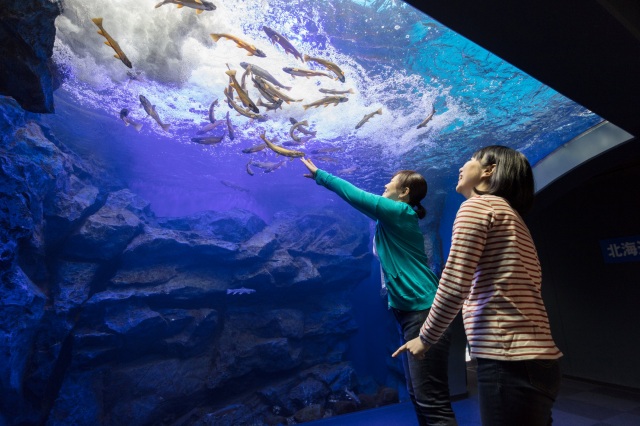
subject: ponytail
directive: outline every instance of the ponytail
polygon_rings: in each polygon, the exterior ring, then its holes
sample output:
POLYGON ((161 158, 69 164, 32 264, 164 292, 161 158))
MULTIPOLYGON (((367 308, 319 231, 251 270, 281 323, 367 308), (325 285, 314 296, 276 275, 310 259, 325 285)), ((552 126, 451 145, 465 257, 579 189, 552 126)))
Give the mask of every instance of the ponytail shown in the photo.
POLYGON ((413 207, 417 214, 419 219, 423 219, 426 215, 427 212, 425 208, 419 203, 417 205, 413 206, 413 207))
POLYGON ((398 184, 400 188, 409 188, 409 199, 408 203, 416 212, 420 220, 426 216, 426 210, 420 203, 426 195, 428 191, 428 186, 424 177, 415 171, 411 170, 402 170, 395 173, 394 177, 399 175, 398 184))

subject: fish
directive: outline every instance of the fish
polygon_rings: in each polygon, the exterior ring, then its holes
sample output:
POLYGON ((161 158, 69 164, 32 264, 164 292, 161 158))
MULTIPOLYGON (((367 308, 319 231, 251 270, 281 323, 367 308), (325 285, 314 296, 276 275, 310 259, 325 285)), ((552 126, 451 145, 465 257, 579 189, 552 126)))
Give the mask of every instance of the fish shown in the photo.
POLYGON ((128 117, 129 110, 125 108, 120 111, 120 119, 122 119, 126 126, 132 125, 136 130, 136 131, 140 131, 143 126, 143 124, 137 122, 128 117))
POLYGON ((328 156, 315 156, 314 155, 313 160, 323 162, 337 163, 338 161, 336 158, 328 156))
POLYGON ((216 120, 215 122, 207 124, 195 133, 199 134, 203 134, 208 132, 216 128, 221 125, 225 124, 225 120, 216 120))
POLYGON ((233 140, 235 139, 235 131, 231 122, 230 117, 229 111, 227 111, 226 117, 226 121, 228 134, 230 139, 233 140))
POLYGON ((192 137, 191 140, 193 142, 205 145, 210 145, 220 143, 224 138, 226 134, 226 130, 222 135, 218 136, 196 137, 192 137))
POLYGON ((266 100, 273 104, 282 100, 267 90, 265 81, 258 77, 253 77, 252 80, 255 87, 259 90, 260 94, 266 98, 266 100))
POLYGON ((302 138, 300 138, 300 141, 286 141, 282 143, 282 146, 288 146, 286 147, 293 146, 299 146, 304 145, 304 141, 303 143, 302 138))
POLYGON ((176 4, 177 8, 181 8, 185 6, 196 10, 196 14, 200 14, 204 11, 211 11, 216 9, 215 5, 205 0, 164 0, 156 5, 155 8, 158 8, 166 4, 176 4))
POLYGON ((253 101, 249 98, 248 93, 244 90, 242 88, 238 82, 235 76, 237 72, 234 70, 229 70, 224 72, 229 76, 231 81, 230 84, 235 90, 239 97, 243 105, 251 110, 257 114, 260 112, 258 108, 253 101))
POLYGON ((242 89, 246 91, 246 78, 250 73, 251 75, 251 66, 250 66, 246 68, 244 73, 242 75, 240 84, 242 89))
POLYGON ((432 112, 415 128, 418 129, 419 129, 426 126, 428 122, 432 119, 436 111, 434 106, 432 110, 432 112))
POLYGON ((339 147, 325 147, 327 148, 323 148, 317 149, 312 151, 311 154, 319 154, 335 152, 342 152, 343 150, 343 148, 339 147))
POLYGON ((265 90, 273 96, 283 100, 287 104, 291 102, 299 102, 304 99, 294 99, 286 95, 278 90, 273 86, 272 86, 266 81, 257 76, 254 76, 254 79, 259 81, 265 90))
POLYGON ((107 32, 102 25, 103 19, 101 16, 96 18, 92 18, 92 20, 99 29, 97 33, 103 36, 107 41, 104 42, 106 45, 111 47, 116 53, 114 57, 120 60, 123 64, 129 68, 132 68, 132 64, 122 50, 118 44, 107 32))
POLYGON ((277 162, 265 162, 251 161, 252 165, 263 169, 265 173, 269 173, 275 170, 276 170, 285 164, 284 160, 281 161, 276 163, 277 162))
POLYGON ((267 147, 266 143, 260 143, 262 144, 251 146, 253 147, 246 148, 241 151, 244 153, 251 153, 258 152, 265 149, 267 147))
POLYGON ((299 59, 304 62, 303 56, 299 53, 293 45, 283 36, 267 26, 263 26, 263 29, 273 44, 278 44, 284 49, 287 54, 289 53, 293 55, 295 58, 299 59))
POLYGON ((379 109, 375 111, 365 115, 355 127, 355 129, 358 129, 363 125, 371 118, 375 115, 378 114, 382 115, 382 110, 380 107, 379 109))
POLYGON ((343 169, 340 170, 335 173, 339 175, 350 174, 358 170, 360 168, 357 166, 351 166, 351 167, 343 169))
POLYGON ((281 110, 281 106, 283 102, 282 99, 278 99, 276 102, 270 103, 263 103, 260 97, 255 105, 264 107, 269 110, 276 110, 280 108, 281 110))
POLYGON ((336 104, 347 102, 348 98, 344 96, 335 95, 333 96, 328 96, 316 101, 306 105, 302 105, 305 110, 311 107, 316 107, 322 106, 326 107, 331 104, 338 105, 336 104))
POLYGON ((267 81, 273 84, 278 87, 288 90, 292 88, 284 85, 272 76, 269 72, 262 68, 256 65, 245 62, 241 62, 240 65, 245 71, 249 66, 251 69, 251 73, 256 76, 258 76, 267 81))
POLYGON ((304 77, 308 78, 313 77, 320 77, 325 76, 323 77, 334 78, 330 74, 320 71, 288 67, 285 67, 281 69, 287 73, 295 77, 304 77))
POLYGON ((267 117, 265 115, 257 114, 249 110, 243 108, 238 105, 233 99, 233 95, 229 93, 228 88, 224 88, 224 92, 227 98, 228 105, 234 109, 240 114, 246 117, 260 121, 266 121, 267 117))
POLYGON ((161 126, 164 131, 168 131, 170 124, 164 124, 161 120, 158 114, 155 109, 155 106, 151 104, 147 98, 140 94, 139 98, 142 105, 144 109, 147 113, 150 116, 161 126))
MULTIPOLYGON (((317 132, 308 130, 304 125, 300 125, 297 129, 298 130, 302 133, 312 136, 316 136, 317 132)), ((292 117, 289 118, 290 122, 295 125, 298 122, 292 117)))
POLYGON ((215 123, 216 121, 214 113, 214 109, 216 105, 217 107, 218 101, 216 98, 211 104, 209 108, 208 117, 211 123, 215 123))
POLYGON ((304 61, 309 62, 314 62, 318 63, 322 65, 337 75, 337 79, 344 83, 346 79, 345 78, 345 73, 341 70, 339 66, 334 63, 324 59, 313 57, 309 57, 311 56, 304 54, 304 61))
POLYGON ((322 88, 318 90, 320 91, 319 92, 326 94, 338 95, 347 94, 353 94, 355 93, 353 89, 351 88, 347 90, 340 90, 326 89, 322 88))
POLYGON ((262 133, 260 136, 264 141, 269 148, 278 154, 292 158, 297 158, 304 157, 305 153, 300 151, 292 150, 287 149, 276 145, 267 139, 265 133, 262 133))
POLYGON ((348 397, 356 403, 356 405, 360 405, 361 401, 360 400, 355 394, 354 392, 350 390, 345 386, 344 390, 348 397))
POLYGON ((299 142, 300 142, 300 138, 294 134, 295 130, 299 128, 301 126, 308 126, 308 122, 305 120, 303 121, 299 121, 292 125, 290 129, 289 134, 294 141, 299 142))
POLYGON ((254 46, 244 41, 233 35, 222 33, 211 33, 210 35, 216 43, 221 38, 226 38, 235 42, 238 47, 247 50, 249 56, 266 57, 266 54, 262 51, 254 46))
POLYGON ((242 192, 250 192, 249 189, 245 188, 230 181, 224 180, 220 180, 220 183, 232 189, 242 192))
POLYGON ((255 289, 240 287, 242 288, 232 289, 227 289, 226 292, 227 295, 238 295, 251 294, 256 292, 256 290, 255 289))
POLYGON ((252 161, 250 159, 246 166, 246 170, 249 175, 252 176, 254 175, 254 173, 251 168, 252 161))

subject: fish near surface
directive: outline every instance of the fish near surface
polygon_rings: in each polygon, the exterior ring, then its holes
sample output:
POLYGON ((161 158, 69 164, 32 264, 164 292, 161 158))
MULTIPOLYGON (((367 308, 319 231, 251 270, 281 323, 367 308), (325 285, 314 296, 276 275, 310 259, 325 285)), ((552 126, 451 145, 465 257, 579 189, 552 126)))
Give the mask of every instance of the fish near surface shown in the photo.
POLYGON ((124 53, 118 44, 107 32, 102 25, 103 20, 102 16, 97 18, 92 18, 92 20, 99 29, 97 33, 102 36, 106 38, 105 44, 113 49, 116 53, 114 57, 120 60, 126 67, 132 68, 132 65, 130 61, 124 53))
POLYGON ((428 122, 432 119, 436 111, 434 106, 432 112, 415 128, 419 129, 426 126, 428 122))
POLYGON ((247 109, 240 107, 233 99, 233 94, 229 92, 228 88, 224 88, 224 92, 227 98, 228 105, 234 109, 240 114, 248 118, 255 119, 259 121, 266 121, 267 119, 266 115, 257 114, 247 109))
POLYGON ((302 105, 305 110, 312 107, 318 108, 316 107, 322 106, 326 107, 331 104, 336 105, 343 103, 348 101, 348 97, 335 95, 336 96, 328 96, 323 98, 319 100, 306 105, 302 105))
POLYGON ((251 161, 252 165, 262 169, 264 170, 264 173, 269 173, 275 170, 276 170, 285 164, 284 160, 281 161, 276 163, 277 162, 267 162, 251 161))
POLYGON ((337 95, 349 94, 353 94, 354 90, 351 88, 347 90, 338 90, 321 88, 320 90, 319 88, 319 92, 326 94, 337 95))
POLYGON ((363 125, 370 119, 375 115, 377 114, 381 115, 382 113, 382 108, 379 108, 379 109, 371 113, 365 115, 361 121, 355 126, 355 129, 358 129, 363 125))
POLYGON ((238 82, 236 78, 236 70, 229 70, 224 72, 230 77, 231 81, 230 85, 234 88, 244 106, 248 108, 257 114, 260 112, 258 108, 253 101, 249 98, 248 93, 244 90, 242 88, 238 82))
POLYGON ((308 56, 310 55, 304 55, 304 60, 307 62, 313 62, 318 63, 322 65, 326 68, 333 72, 337 77, 337 79, 344 83, 346 79, 345 78, 345 74, 340 67, 336 64, 330 61, 324 59, 313 57, 308 56))
POLYGON ((287 73, 295 77, 304 77, 308 78, 313 77, 323 77, 334 78, 330 74, 320 71, 288 67, 285 67, 281 69, 287 73))
POLYGON ((224 139, 226 132, 226 130, 222 135, 218 136, 195 137, 192 137, 191 140, 193 142, 205 145, 210 145, 219 143, 224 139))
POLYGON ((292 88, 284 85, 272 76, 269 72, 262 68, 256 65, 245 62, 241 62, 240 65, 243 69, 247 70, 249 66, 253 75, 258 76, 267 81, 273 84, 278 87, 288 90, 292 88))
POLYGON ((235 42, 237 47, 244 49, 248 52, 248 56, 252 56, 254 55, 260 57, 266 57, 266 54, 262 51, 249 43, 248 43, 233 35, 228 34, 224 33, 212 33, 210 35, 215 42, 218 42, 220 38, 225 38, 231 40, 235 42))
POLYGON ((304 62, 303 56, 299 53, 295 47, 283 36, 267 26, 263 26, 263 29, 273 44, 277 43, 284 49, 286 53, 292 54, 295 58, 299 59, 304 62))
POLYGON ((227 129, 229 136, 230 139, 233 140, 235 139, 235 131, 230 119, 230 116, 229 111, 227 111, 226 118, 227 129))
POLYGON ((155 5, 155 8, 158 8, 166 4, 176 4, 178 8, 186 7, 190 8, 195 9, 198 15, 204 11, 211 11, 216 9, 216 6, 212 3, 205 0, 165 0, 155 5))
POLYGON ((147 98, 140 94, 139 98, 144 109, 147 113, 150 116, 161 126, 164 131, 168 131, 170 124, 164 124, 161 120, 158 114, 155 109, 155 106, 151 104, 147 98))
POLYGON ((299 102, 303 99, 294 99, 290 97, 278 90, 273 86, 266 81, 260 78, 261 77, 254 76, 254 84, 256 80, 263 88, 265 90, 274 97, 282 100, 287 103, 294 102, 299 102))
POLYGON ((128 117, 129 111, 129 110, 125 108, 120 111, 120 116, 121 120, 125 123, 126 126, 132 125, 136 130, 136 131, 140 131, 143 125, 143 124, 137 122, 128 117))
POLYGON ((300 158, 305 156, 304 152, 294 150, 290 150, 274 144, 266 138, 265 132, 260 135, 260 136, 268 147, 272 150, 278 154, 292 158, 300 158))

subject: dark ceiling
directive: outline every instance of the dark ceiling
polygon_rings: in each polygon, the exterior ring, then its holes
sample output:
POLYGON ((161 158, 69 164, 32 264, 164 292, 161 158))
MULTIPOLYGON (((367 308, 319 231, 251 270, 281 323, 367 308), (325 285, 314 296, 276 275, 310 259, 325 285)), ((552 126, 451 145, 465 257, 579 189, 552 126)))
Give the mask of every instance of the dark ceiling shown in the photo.
POLYGON ((566 96, 635 136, 640 135, 640 0, 445 0, 406 0, 411 4, 433 18, 566 96))

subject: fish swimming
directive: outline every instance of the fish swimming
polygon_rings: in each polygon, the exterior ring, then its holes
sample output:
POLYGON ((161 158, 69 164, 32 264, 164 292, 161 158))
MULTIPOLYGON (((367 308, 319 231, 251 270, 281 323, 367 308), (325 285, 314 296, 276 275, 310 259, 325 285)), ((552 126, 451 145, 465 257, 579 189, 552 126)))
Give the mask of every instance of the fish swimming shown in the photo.
POLYGON ((258 76, 267 81, 273 84, 278 87, 288 90, 292 88, 291 87, 283 85, 268 72, 264 69, 256 65, 245 62, 240 62, 240 66, 246 70, 249 66, 251 69, 251 73, 256 76, 258 76))
POLYGON ((268 118, 265 115, 257 114, 249 110, 243 108, 238 105, 233 99, 233 95, 229 92, 228 88, 224 88, 224 92, 227 98, 228 105, 234 109, 240 114, 248 118, 255 119, 259 121, 264 121, 268 118))
POLYGON ((319 89, 319 92, 326 94, 338 95, 347 94, 353 94, 354 90, 351 88, 347 90, 340 90, 326 89, 323 88, 319 89))
POLYGON ((210 35, 216 43, 221 38, 226 38, 235 42, 237 47, 247 50, 249 57, 254 55, 260 57, 266 57, 266 54, 262 51, 254 46, 242 40, 235 36, 229 34, 221 33, 212 33, 210 35))
POLYGON ((226 121, 228 134, 230 139, 233 140, 235 139, 235 132, 232 123, 231 123, 229 111, 227 111, 226 117, 226 121))
POLYGON ((356 405, 360 405, 361 403, 360 399, 356 396, 354 392, 350 390, 345 386, 344 390, 348 397, 356 403, 356 405))
POLYGON ((319 154, 335 152, 342 152, 343 150, 343 148, 339 147, 325 147, 327 148, 323 148, 317 149, 312 151, 311 154, 319 154))
POLYGON ((206 145, 210 145, 219 143, 224 139, 226 132, 226 130, 222 135, 218 136, 196 137, 192 137, 191 140, 193 142, 206 145))
POLYGON ((217 107, 218 101, 216 98, 211 104, 209 108, 208 115, 208 117, 211 123, 215 123, 216 121, 214 113, 214 109, 216 105, 217 107))
MULTIPOLYGON (((315 131, 311 131, 306 128, 305 125, 299 125, 301 126, 297 127, 297 130, 306 135, 315 136, 316 136, 317 132, 315 131)), ((289 118, 290 122, 295 125, 298 122, 292 117, 289 118)))
POLYGON ((250 166, 251 166, 252 162, 250 159, 246 166, 246 170, 249 175, 252 176, 254 175, 254 173, 250 166))
POLYGON ((237 72, 234 70, 229 70, 224 72, 229 76, 231 81, 230 85, 235 89, 243 105, 251 110, 256 113, 256 114, 260 112, 258 108, 253 101, 249 98, 248 93, 244 90, 242 88, 238 82, 235 76, 237 72))
POLYGON ((361 121, 355 126, 355 129, 358 129, 363 125, 371 118, 375 115, 378 114, 382 115, 382 110, 380 107, 379 109, 371 113, 365 115, 361 121))
POLYGON ((290 53, 296 58, 301 60, 304 62, 303 56, 299 53, 293 45, 283 36, 270 28, 266 26, 263 26, 263 29, 273 44, 277 43, 284 49, 286 53, 290 53))
POLYGON ((304 55, 304 60, 307 62, 314 62, 318 63, 322 65, 331 71, 336 74, 338 80, 344 83, 345 81, 345 73, 341 70, 339 66, 334 63, 324 59, 313 57, 307 56, 309 55, 304 55))
POLYGON ((264 90, 265 90, 273 96, 283 100, 283 101, 287 103, 294 102, 299 102, 303 99, 294 99, 281 92, 271 85, 266 81, 257 76, 254 76, 254 79, 259 81, 259 83, 263 86, 264 90))
POLYGON ((226 294, 231 295, 236 295, 251 294, 256 292, 256 290, 255 289, 240 287, 242 288, 232 289, 228 289, 226 290, 226 294))
MULTIPOLYGON (((282 100, 268 90, 267 91, 266 82, 259 77, 255 76, 252 79, 254 85, 259 91, 261 95, 265 97, 267 101, 273 104, 278 102, 282 102, 282 100)), ((269 86, 272 87, 274 86, 269 86)))
POLYGON ((261 106, 266 108, 268 110, 274 110, 281 109, 281 106, 283 102, 282 99, 278 99, 276 102, 270 103, 266 103, 262 102, 261 98, 259 98, 257 103, 256 104, 257 106, 261 106))
POLYGON ((196 13, 199 14, 205 11, 211 11, 216 9, 216 6, 214 4, 204 0, 165 0, 155 5, 155 8, 158 8, 166 4, 176 4, 179 9, 185 6, 194 9, 196 9, 196 13))
POLYGON ((415 128, 419 129, 426 126, 428 122, 432 119, 436 111, 434 106, 432 112, 415 128))
POLYGON ((348 98, 344 96, 334 95, 336 96, 328 96, 323 98, 319 100, 306 105, 302 105, 305 110, 311 107, 316 107, 322 106, 326 107, 331 104, 336 105, 340 103, 348 102, 348 98))
POLYGON ((300 138, 294 134, 295 130, 302 126, 308 126, 308 122, 305 120, 303 121, 299 121, 292 125, 290 129, 289 134, 294 141, 299 142, 300 142, 300 138))
POLYGON ((244 153, 251 153, 258 152, 267 148, 266 142, 261 144, 252 146, 253 147, 246 148, 241 151, 244 153))
POLYGON ((284 160, 281 161, 277 163, 275 162, 265 162, 251 161, 251 165, 264 169, 264 173, 269 173, 275 170, 276 170, 285 164, 284 160))
POLYGON ((295 77, 304 77, 308 78, 313 77, 323 77, 334 78, 330 74, 320 71, 288 67, 285 67, 281 69, 287 73, 295 77))
POLYGON ((151 104, 147 98, 140 94, 139 98, 144 109, 147 113, 150 116, 161 126, 164 131, 168 131, 170 124, 164 124, 161 120, 158 114, 155 109, 155 106, 151 104))
POLYGON ((117 54, 113 56, 121 61, 126 66, 132 69, 132 65, 130 61, 124 53, 118 44, 107 32, 102 25, 103 20, 102 16, 97 18, 92 18, 92 20, 99 29, 97 33, 103 36, 107 41, 104 42, 106 45, 111 47, 117 54))
POLYGON ((290 150, 274 144, 266 138, 265 132, 260 135, 260 136, 264 141, 269 148, 278 154, 289 157, 294 158, 299 158, 305 156, 304 152, 294 150, 290 150))
POLYGON ((203 134, 208 132, 220 126, 221 125, 225 124, 225 120, 216 120, 216 121, 212 123, 208 123, 199 130, 198 129, 197 134, 203 134))
POLYGON ((120 118, 122 119, 126 126, 132 125, 136 130, 136 131, 140 131, 143 125, 143 124, 137 122, 128 117, 129 110, 125 108, 120 111, 120 118))

